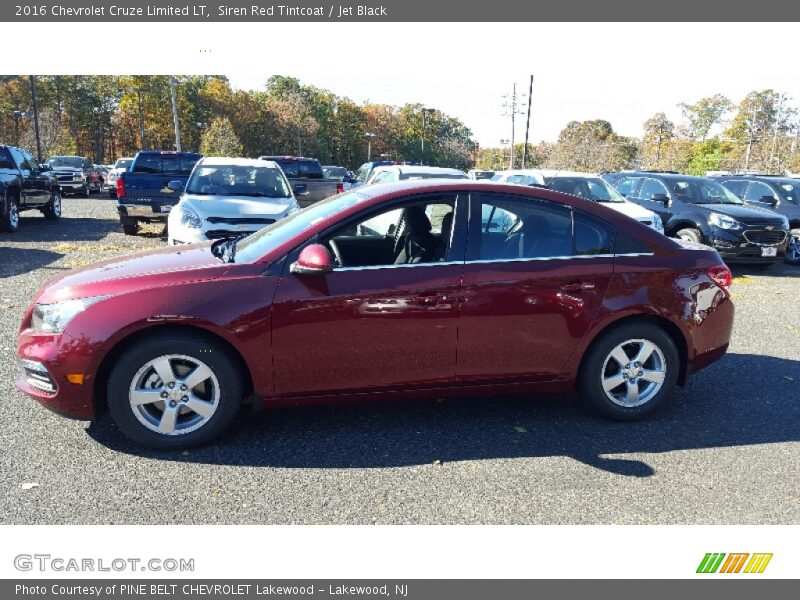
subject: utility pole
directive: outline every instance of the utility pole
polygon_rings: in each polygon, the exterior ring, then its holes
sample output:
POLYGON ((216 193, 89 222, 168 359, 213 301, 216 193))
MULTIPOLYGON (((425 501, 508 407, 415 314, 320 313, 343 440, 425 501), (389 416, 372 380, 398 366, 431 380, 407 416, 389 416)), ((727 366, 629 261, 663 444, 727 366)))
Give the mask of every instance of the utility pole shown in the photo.
POLYGON ((20 146, 20 120, 27 116, 25 112, 18 110, 14 110, 12 113, 14 119, 15 125, 15 145, 20 146))
POLYGON ((657 144, 656 163, 655 167, 658 168, 658 164, 660 160, 660 154, 663 136, 663 129, 664 123, 662 119, 659 123, 659 130, 657 144))
POLYGON ((367 162, 371 162, 371 142, 375 135, 374 133, 365 133, 364 135, 368 142, 367 162))
POLYGON ((425 145, 426 123, 426 114, 435 112, 435 109, 431 108, 421 108, 423 126, 421 140, 421 148, 420 163, 424 165, 425 159, 425 145))
POLYGON ((526 126, 525 141, 522 164, 522 168, 525 169, 527 164, 529 136, 531 114, 532 94, 532 90, 534 78, 532 74, 530 77, 530 81, 528 97, 528 104, 526 126))
POLYGON ((748 170, 750 160, 752 144, 754 140, 754 130, 756 118, 757 107, 754 103, 752 117, 749 126, 749 137, 746 152, 744 168, 744 172, 748 170))
POLYGON ((775 124, 774 127, 772 144, 770 156, 769 161, 769 169, 772 170, 773 158, 774 158, 777 144, 778 132, 784 99, 784 97, 781 93, 775 124))
POLYGON ((524 94, 518 98, 516 90, 516 84, 514 82, 511 97, 505 96, 506 102, 503 106, 505 108, 509 111, 502 116, 511 116, 511 138, 510 145, 511 143, 510 169, 514 169, 514 153, 515 131, 515 118, 517 114, 524 114, 518 110, 518 99, 524 98, 524 94))
POLYGON ((174 77, 171 76, 169 80, 170 84, 170 90, 174 125, 175 139, 175 145, 178 152, 182 152, 179 125, 176 96, 176 83, 174 77))
POLYGON ((36 95, 35 76, 30 74, 29 78, 31 89, 32 105, 34 120, 35 133, 37 148, 37 157, 40 164, 43 161, 40 135, 39 122, 38 109, 36 95))
POLYGON ((139 119, 140 137, 141 150, 144 150, 146 148, 145 139, 145 133, 144 116, 142 100, 142 92, 146 90, 138 86, 136 89, 138 104, 139 119))

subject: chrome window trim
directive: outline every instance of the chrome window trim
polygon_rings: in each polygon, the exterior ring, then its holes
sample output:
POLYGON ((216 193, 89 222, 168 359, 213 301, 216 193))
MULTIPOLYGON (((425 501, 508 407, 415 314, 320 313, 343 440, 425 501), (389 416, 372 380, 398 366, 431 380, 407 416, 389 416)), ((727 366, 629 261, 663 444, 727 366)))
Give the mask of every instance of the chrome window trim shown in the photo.
POLYGON ((468 261, 453 261, 426 263, 403 264, 387 265, 375 265, 352 267, 335 267, 332 272, 373 270, 382 269, 407 268, 418 267, 431 267, 449 265, 459 265, 501 263, 525 262, 557 260, 605 258, 652 256, 655 254, 650 253, 601 254, 591 255, 582 255, 542 257, 499 259, 467 260, 468 261))

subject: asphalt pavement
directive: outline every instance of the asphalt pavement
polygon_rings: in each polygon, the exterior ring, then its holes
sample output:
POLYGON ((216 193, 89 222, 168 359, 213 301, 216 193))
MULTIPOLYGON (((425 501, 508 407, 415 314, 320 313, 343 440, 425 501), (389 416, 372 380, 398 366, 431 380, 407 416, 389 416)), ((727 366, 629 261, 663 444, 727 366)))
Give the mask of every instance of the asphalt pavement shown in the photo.
POLYGON ((124 237, 116 221, 114 200, 65 198, 63 219, 57 224, 24 212, 19 233, 0 236, 0 524, 412 523, 553 524, 800 524, 800 269, 779 265, 767 271, 740 269, 732 289, 737 311, 731 352, 721 361, 692 377, 686 387, 677 391, 669 408, 651 420, 635 423, 608 422, 584 410, 578 397, 503 397, 410 401, 266 410, 253 417, 245 409, 230 432, 212 446, 174 454, 145 451, 125 441, 106 415, 92 424, 57 417, 16 390, 15 334, 27 303, 47 280, 67 269, 100 259, 163 245, 158 227, 150 226, 141 237, 124 237))

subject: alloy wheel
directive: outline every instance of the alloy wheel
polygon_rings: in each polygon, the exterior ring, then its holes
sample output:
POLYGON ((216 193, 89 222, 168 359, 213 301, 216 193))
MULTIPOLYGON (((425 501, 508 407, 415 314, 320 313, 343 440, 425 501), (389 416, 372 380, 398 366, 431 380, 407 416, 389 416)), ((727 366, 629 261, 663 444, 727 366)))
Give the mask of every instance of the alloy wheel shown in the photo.
POLYGON ((54 193, 52 199, 52 210, 53 214, 57 217, 61 216, 62 209, 61 198, 60 194, 54 193))
POLYGON ((19 225, 19 211, 18 206, 16 202, 12 200, 9 204, 8 209, 8 224, 12 230, 16 230, 19 225))
POLYGON ((210 367, 198 359, 186 355, 170 354, 152 359, 142 366, 133 378, 129 390, 129 404, 138 421, 151 430, 162 435, 171 436, 186 434, 196 430, 208 423, 218 409, 220 402, 220 387, 216 376, 210 367))
POLYGON ((630 339, 619 344, 611 351, 604 362, 601 374, 602 387, 607 397, 614 403, 622 407, 631 408, 646 404, 658 393, 664 384, 666 373, 666 361, 662 350, 654 343, 645 339, 630 339))

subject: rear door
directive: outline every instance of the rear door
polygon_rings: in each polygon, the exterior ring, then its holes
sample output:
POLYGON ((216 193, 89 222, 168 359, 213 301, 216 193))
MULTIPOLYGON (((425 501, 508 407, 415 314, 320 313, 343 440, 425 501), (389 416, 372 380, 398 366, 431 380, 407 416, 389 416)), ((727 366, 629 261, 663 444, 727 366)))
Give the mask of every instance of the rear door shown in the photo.
POLYGON ((458 380, 466 383, 532 381, 545 381, 559 378, 567 361, 590 326, 600 306, 613 273, 613 228, 593 218, 552 202, 505 194, 472 196, 467 258, 462 284, 462 306, 459 321, 458 380))

